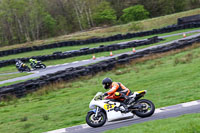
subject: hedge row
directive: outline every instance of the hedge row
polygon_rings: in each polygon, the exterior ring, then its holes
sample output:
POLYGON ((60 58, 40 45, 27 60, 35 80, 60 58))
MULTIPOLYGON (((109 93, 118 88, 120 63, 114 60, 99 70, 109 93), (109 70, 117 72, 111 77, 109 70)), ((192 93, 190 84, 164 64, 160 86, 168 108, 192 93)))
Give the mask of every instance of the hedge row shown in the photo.
POLYGON ((157 29, 155 29, 147 31, 140 32, 134 33, 128 33, 124 35, 120 34, 115 35, 103 38, 94 38, 85 40, 75 41, 68 41, 60 42, 49 44, 38 46, 27 47, 23 48, 19 48, 2 51, 0 51, 0 57, 3 56, 5 56, 15 54, 32 51, 48 49, 60 47, 72 46, 77 45, 82 45, 96 43, 106 42, 111 41, 127 39, 137 37, 139 37, 151 35, 163 33, 166 33, 175 31, 183 29, 194 28, 200 27, 200 22, 191 22, 193 23, 189 23, 178 25, 172 25, 165 27, 157 29))
MULTIPOLYGON (((42 61, 50 60, 61 59, 73 57, 78 56, 90 54, 101 52, 108 51, 112 51, 122 49, 133 47, 144 46, 142 45, 147 45, 159 42, 159 41, 164 39, 159 38, 157 36, 144 40, 140 41, 126 42, 128 43, 118 44, 105 45, 107 46, 101 45, 100 47, 92 48, 83 48, 79 50, 75 50, 64 52, 55 52, 55 53, 50 55, 36 56, 25 58, 17 58, 24 62, 26 62, 31 58, 33 58, 42 61)), ((16 59, 11 59, 9 60, 4 60, 0 61, 0 67, 2 67, 14 64, 16 59)))
POLYGON ((200 14, 196 15, 190 16, 179 18, 178 19, 178 25, 189 23, 194 22, 200 22, 200 14))
POLYGON ((114 58, 94 64, 88 66, 74 67, 68 68, 64 70, 56 72, 57 73, 48 74, 44 76, 38 77, 40 78, 30 80, 23 82, 7 86, 1 87, 0 88, 0 100, 5 97, 9 95, 14 95, 17 97, 21 97, 26 95, 27 93, 35 91, 44 86, 59 81, 67 81, 75 79, 82 76, 90 75, 94 75, 98 73, 99 72, 112 70, 118 64, 123 64, 128 63, 133 60, 137 58, 142 58, 140 57, 146 56, 150 54, 166 52, 171 50, 183 48, 187 46, 191 45, 196 42, 200 42, 200 36, 195 38, 177 42, 167 46, 162 46, 146 49, 142 51, 140 51, 130 55, 126 54, 124 54, 116 58, 114 58))

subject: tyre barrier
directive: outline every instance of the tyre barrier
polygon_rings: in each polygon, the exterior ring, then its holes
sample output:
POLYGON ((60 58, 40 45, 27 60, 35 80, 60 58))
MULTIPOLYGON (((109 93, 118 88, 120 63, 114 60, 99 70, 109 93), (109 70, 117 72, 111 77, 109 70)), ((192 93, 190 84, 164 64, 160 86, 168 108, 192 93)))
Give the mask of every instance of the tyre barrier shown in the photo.
POLYGON ((195 28, 200 27, 200 22, 192 22, 190 23, 181 24, 177 25, 177 24, 167 26, 162 28, 150 30, 149 31, 145 31, 134 33, 120 34, 115 35, 103 38, 95 38, 83 40, 72 41, 68 41, 60 42, 49 44, 44 45, 36 46, 21 48, 12 49, 8 50, 0 51, 0 57, 3 56, 11 55, 20 53, 34 51, 48 49, 60 47, 72 46, 79 45, 84 45, 89 44, 106 42, 118 40, 128 39, 136 37, 141 37, 150 35, 166 33, 175 31, 185 29, 191 28, 195 28))
POLYGON ((177 22, 178 20, 178 25, 189 23, 196 22, 200 22, 200 14, 196 15, 194 15, 180 18, 178 18, 177 22))
MULTIPOLYGON (((28 62, 30 58, 33 58, 42 61, 52 60, 59 59, 69 58, 72 57, 84 55, 97 53, 100 52, 111 51, 128 48, 132 47, 136 47, 140 46, 147 45, 159 42, 159 41, 163 40, 162 38, 158 38, 156 35, 155 37, 149 38, 145 40, 129 42, 121 44, 113 44, 105 46, 101 45, 100 47, 92 48, 82 48, 79 50, 75 50, 63 52, 57 51, 59 52, 54 52, 54 53, 50 55, 34 56, 27 58, 17 58, 24 62, 28 62)), ((16 59, 11 59, 9 60, 4 60, 0 61, 0 68, 3 67, 14 64, 16 59)))
POLYGON ((98 74, 96 73, 104 71, 109 71, 116 67, 117 64, 124 64, 128 63, 133 60, 139 58, 153 54, 166 52, 171 50, 180 49, 198 42, 199 44, 200 40, 200 36, 195 38, 177 42, 166 46, 161 46, 148 49, 134 53, 129 55, 125 54, 115 58, 110 59, 86 66, 74 67, 68 68, 64 70, 42 76, 36 79, 33 79, 22 82, 7 86, 0 87, 0 100, 6 98, 7 96, 14 95, 19 98, 31 92, 37 91, 37 90, 46 85, 48 85, 55 82, 62 81, 67 81, 72 80, 78 78, 82 76, 93 75, 98 74))

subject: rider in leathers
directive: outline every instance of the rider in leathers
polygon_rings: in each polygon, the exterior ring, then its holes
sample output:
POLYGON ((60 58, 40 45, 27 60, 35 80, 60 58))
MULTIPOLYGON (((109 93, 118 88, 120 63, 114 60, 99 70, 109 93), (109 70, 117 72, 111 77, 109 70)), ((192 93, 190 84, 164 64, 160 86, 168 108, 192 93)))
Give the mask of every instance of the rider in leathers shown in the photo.
POLYGON ((35 59, 31 59, 33 58, 29 59, 30 65, 34 67, 37 65, 38 61, 35 59))
POLYGON ((121 83, 117 82, 113 82, 110 78, 105 78, 102 82, 103 85, 105 89, 111 89, 102 95, 105 96, 107 96, 106 99, 114 99, 118 101, 121 101, 121 105, 125 108, 125 112, 128 112, 128 108, 126 104, 129 104, 133 102, 134 100, 134 98, 129 98, 130 94, 131 96, 131 91, 127 88, 121 83))
POLYGON ((15 62, 16 62, 16 66, 20 71, 22 67, 22 66, 24 63, 20 60, 16 59, 15 62))

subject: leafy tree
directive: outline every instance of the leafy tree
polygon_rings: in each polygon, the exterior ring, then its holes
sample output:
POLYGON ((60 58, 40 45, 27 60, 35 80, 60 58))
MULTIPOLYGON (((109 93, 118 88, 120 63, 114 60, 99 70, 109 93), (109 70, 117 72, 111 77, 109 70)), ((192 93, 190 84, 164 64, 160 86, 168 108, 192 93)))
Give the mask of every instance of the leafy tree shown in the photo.
POLYGON ((131 21, 135 21, 142 20, 148 18, 149 14, 149 13, 146 9, 145 10, 143 5, 142 5, 135 5, 137 6, 132 6, 124 9, 123 12, 123 14, 120 18, 122 21, 126 23, 131 21))
POLYGON ((138 4, 144 5, 145 9, 147 9, 150 13, 150 17, 154 17, 161 16, 174 13, 177 12, 183 11, 190 8, 191 9, 193 9, 189 7, 191 6, 189 3, 194 0, 192 0, 188 1, 190 0, 142 0, 138 2, 140 3, 138 4))
POLYGON ((92 16, 94 21, 97 25, 102 24, 112 24, 116 22, 117 16, 116 18, 116 13, 114 9, 112 9, 109 2, 104 1, 102 2, 96 7, 95 8, 93 12, 93 16, 92 16))
POLYGON ((200 0, 189 0, 187 5, 189 6, 188 9, 200 8, 198 7, 200 7, 200 0))
MULTIPOLYGON (((10 45, 18 43, 24 43, 24 42, 47 38, 70 33, 82 30, 85 30, 98 25, 108 24, 111 25, 116 24, 116 20, 120 18, 124 22, 134 21, 144 19, 150 17, 155 17, 169 14, 187 10, 197 8, 200 6, 200 0, 0 0, 0 47, 4 45, 10 45)), ((136 24, 134 24, 129 28, 136 30, 142 28, 136 24)))
POLYGON ((43 20, 45 29, 47 30, 50 36, 54 35, 54 33, 56 26, 56 21, 51 15, 47 13, 44 18, 43 20))
POLYGON ((174 0, 174 12, 177 12, 184 11, 184 9, 186 9, 187 4, 187 0, 174 0))

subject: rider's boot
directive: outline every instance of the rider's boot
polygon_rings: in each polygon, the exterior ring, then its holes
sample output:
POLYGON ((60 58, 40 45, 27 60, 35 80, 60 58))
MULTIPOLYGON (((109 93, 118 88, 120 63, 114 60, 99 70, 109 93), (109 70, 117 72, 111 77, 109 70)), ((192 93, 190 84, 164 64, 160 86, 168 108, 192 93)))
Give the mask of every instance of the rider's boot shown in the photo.
POLYGON ((130 105, 133 101, 134 103, 135 99, 131 97, 125 96, 125 98, 124 103, 128 105, 130 105))
POLYGON ((130 105, 134 100, 135 102, 135 99, 131 97, 127 96, 123 94, 122 93, 122 97, 126 100, 123 101, 123 103, 121 103, 121 107, 122 105, 124 107, 124 111, 126 114, 129 110, 128 109, 128 105, 130 105))
POLYGON ((129 105, 135 101, 135 99, 133 98, 129 98, 127 102, 128 105, 129 103, 129 105))
POLYGON ((121 103, 120 106, 121 106, 125 109, 121 110, 121 107, 120 109, 122 112, 127 113, 129 111, 127 105, 126 105, 123 103, 121 103))

